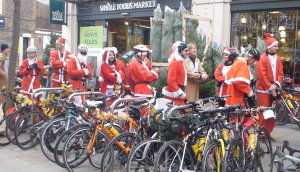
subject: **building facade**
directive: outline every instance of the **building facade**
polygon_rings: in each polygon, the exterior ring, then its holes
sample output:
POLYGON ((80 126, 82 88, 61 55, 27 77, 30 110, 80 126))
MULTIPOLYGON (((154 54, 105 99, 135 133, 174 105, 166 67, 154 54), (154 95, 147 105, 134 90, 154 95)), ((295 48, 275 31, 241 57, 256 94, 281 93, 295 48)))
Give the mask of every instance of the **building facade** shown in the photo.
MULTIPOLYGON (((43 49, 48 41, 49 33, 53 31, 60 35, 62 30, 61 25, 55 25, 49 23, 49 4, 36 1, 37 0, 21 0, 21 11, 20 32, 19 45, 17 67, 26 57, 26 51, 27 47, 32 45, 36 46, 38 51, 37 56, 42 59, 43 53, 43 49)), ((13 0, 0 0, 0 22, 2 19, 3 23, 0 28, 0 43, 5 43, 11 46, 12 40, 13 15, 13 0)))

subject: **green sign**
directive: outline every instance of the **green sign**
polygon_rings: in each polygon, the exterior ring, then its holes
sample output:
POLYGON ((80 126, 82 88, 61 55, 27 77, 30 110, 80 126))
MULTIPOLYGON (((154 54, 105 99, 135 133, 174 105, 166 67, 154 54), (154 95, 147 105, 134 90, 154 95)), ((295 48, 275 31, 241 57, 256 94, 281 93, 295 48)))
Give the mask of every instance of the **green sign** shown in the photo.
POLYGON ((55 0, 50 0, 50 23, 59 24, 67 25, 67 21, 66 16, 67 18, 66 11, 67 11, 66 8, 67 6, 65 2, 63 2, 55 0))
POLYGON ((90 48, 102 48, 103 46, 103 26, 92 26, 88 27, 80 27, 80 44, 85 44, 90 48))

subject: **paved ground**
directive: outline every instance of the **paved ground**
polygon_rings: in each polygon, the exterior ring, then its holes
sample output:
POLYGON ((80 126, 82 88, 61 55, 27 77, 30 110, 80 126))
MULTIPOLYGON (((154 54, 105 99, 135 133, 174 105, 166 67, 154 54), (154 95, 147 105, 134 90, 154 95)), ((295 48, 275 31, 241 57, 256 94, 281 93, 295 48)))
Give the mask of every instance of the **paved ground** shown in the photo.
MULTIPOLYGON (((19 148, 15 145, 9 145, 4 147, 0 147, 0 171, 3 172, 62 172, 66 172, 67 170, 62 168, 48 160, 41 151, 39 145, 32 149, 24 151, 19 148)), ((278 141, 272 143, 272 146, 281 145, 283 140, 289 140, 291 144, 296 147, 300 148, 300 130, 297 125, 288 124, 283 126, 276 126, 274 130, 272 136, 278 141)), ((77 169, 73 171, 79 172, 83 172, 100 171, 89 165, 88 161, 84 164, 86 168, 77 169)))

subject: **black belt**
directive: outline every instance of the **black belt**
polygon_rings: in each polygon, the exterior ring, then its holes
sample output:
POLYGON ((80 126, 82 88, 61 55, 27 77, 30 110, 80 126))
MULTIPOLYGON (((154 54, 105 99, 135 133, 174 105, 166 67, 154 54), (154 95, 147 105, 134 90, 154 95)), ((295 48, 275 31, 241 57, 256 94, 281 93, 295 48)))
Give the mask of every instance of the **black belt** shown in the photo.
POLYGON ((61 73, 53 71, 53 73, 57 74, 61 74, 66 75, 66 73, 61 73))
POLYGON ((72 78, 69 79, 77 81, 86 82, 86 79, 79 79, 70 77, 72 78))
POLYGON ((136 85, 139 84, 150 84, 152 82, 137 82, 136 85))

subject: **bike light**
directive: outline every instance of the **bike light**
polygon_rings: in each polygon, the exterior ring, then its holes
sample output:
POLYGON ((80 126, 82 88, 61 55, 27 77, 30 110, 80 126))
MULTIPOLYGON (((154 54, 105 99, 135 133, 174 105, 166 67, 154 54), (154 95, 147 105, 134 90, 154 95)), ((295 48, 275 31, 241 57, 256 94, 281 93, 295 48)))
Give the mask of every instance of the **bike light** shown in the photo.
POLYGON ((293 84, 293 79, 289 79, 287 82, 287 83, 292 84, 293 84))
POLYGON ((188 141, 189 137, 189 135, 186 135, 185 137, 185 141, 188 141))

